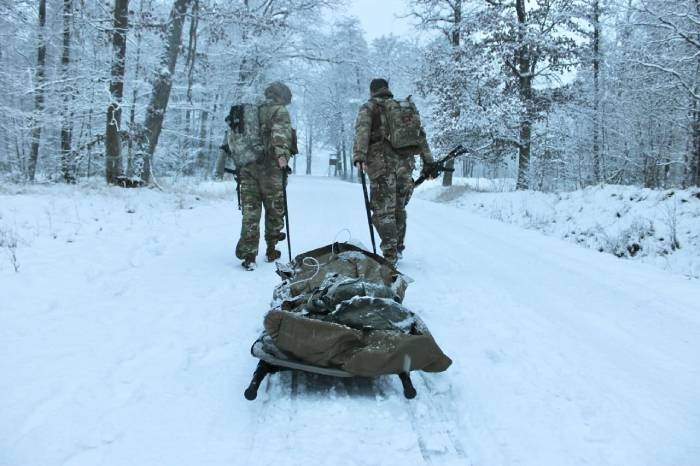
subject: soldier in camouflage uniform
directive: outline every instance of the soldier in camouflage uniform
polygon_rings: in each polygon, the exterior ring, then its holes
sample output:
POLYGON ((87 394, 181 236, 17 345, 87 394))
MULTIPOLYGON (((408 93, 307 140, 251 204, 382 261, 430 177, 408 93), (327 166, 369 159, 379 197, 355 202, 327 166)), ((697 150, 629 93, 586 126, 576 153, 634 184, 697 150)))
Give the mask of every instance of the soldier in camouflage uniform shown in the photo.
MULTIPOLYGON (((415 166, 415 156, 400 155, 393 151, 384 133, 386 126, 385 118, 378 106, 383 99, 394 99, 385 79, 373 79, 370 85, 370 100, 361 106, 356 120, 353 153, 353 163, 366 172, 370 180, 372 222, 380 237, 383 257, 395 264, 405 248, 404 243, 406 231, 406 207, 413 191, 412 173, 415 166)), ((433 158, 426 140, 424 131, 419 151, 424 167, 433 162, 433 158)))
POLYGON ((271 263, 282 255, 275 247, 277 242, 286 238, 282 230, 284 226, 283 171, 287 169, 292 147, 292 127, 289 113, 286 107, 291 101, 291 92, 287 86, 280 82, 274 82, 267 87, 264 94, 266 100, 259 108, 259 117, 265 150, 262 159, 240 168, 240 187, 242 210, 242 219, 241 234, 236 249, 236 256, 243 260, 242 265, 249 270, 254 269, 260 237, 259 226, 263 205, 265 210, 265 220, 266 260, 271 263))

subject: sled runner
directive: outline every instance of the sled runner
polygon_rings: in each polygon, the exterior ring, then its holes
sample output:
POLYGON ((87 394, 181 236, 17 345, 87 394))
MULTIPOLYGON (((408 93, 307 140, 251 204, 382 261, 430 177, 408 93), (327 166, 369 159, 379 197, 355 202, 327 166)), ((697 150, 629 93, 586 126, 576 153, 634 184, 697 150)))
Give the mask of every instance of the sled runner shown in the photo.
MULTIPOLYGON (((276 356, 263 350, 262 337, 255 342, 251 348, 251 354, 260 360, 256 368, 251 381, 244 393, 245 398, 251 401, 257 399, 257 393, 261 383, 267 375, 276 373, 285 370, 297 370, 327 376, 348 378, 355 377, 355 375, 340 369, 321 367, 308 364, 301 361, 276 356)), ((413 385, 410 377, 410 373, 400 373, 398 375, 402 383, 404 396, 408 399, 414 398, 417 393, 413 385)))
POLYGON ((272 308, 264 317, 264 331, 251 348, 252 355, 260 360, 245 395, 248 400, 256 399, 258 388, 266 375, 283 370, 297 370, 336 377, 374 377, 383 375, 396 374, 400 377, 406 398, 413 398, 417 394, 410 380, 410 370, 437 372, 446 370, 452 362, 440 349, 421 319, 401 304, 410 280, 402 274, 390 263, 379 256, 349 243, 335 243, 297 256, 291 264, 285 265, 278 264, 278 273, 283 281, 274 291, 272 308))

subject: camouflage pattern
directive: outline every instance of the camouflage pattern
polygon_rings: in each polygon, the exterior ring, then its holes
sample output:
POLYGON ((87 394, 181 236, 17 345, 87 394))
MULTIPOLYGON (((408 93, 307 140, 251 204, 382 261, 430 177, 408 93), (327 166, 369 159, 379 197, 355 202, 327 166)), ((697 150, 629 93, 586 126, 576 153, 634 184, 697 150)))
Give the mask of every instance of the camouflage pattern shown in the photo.
POLYGON ((292 126, 289 114, 284 104, 289 103, 287 98, 278 98, 274 95, 269 96, 266 90, 267 101, 260 107, 260 117, 265 147, 265 153, 263 160, 246 166, 240 169, 240 182, 242 213, 241 235, 236 248, 236 256, 242 260, 247 256, 257 257, 260 237, 259 226, 263 206, 265 210, 265 237, 268 247, 273 247, 279 241, 280 233, 284 226, 283 175, 278 162, 279 157, 289 160, 290 154, 292 126))
POLYGON ((271 158, 277 159, 284 156, 288 161, 291 156, 292 136, 292 127, 289 112, 285 106, 269 100, 265 104, 260 107, 260 120, 263 127, 263 142, 265 146, 265 156, 271 158))
POLYGON ((262 356, 255 348, 276 357, 283 367, 287 362, 301 363, 314 372, 321 367, 344 371, 347 375, 370 376, 405 372, 413 370, 442 371, 450 367, 451 361, 441 350, 420 318, 401 304, 410 281, 384 260, 376 258, 369 252, 346 243, 336 243, 298 255, 289 268, 277 271, 283 281, 274 291, 273 300, 276 307, 266 314, 264 321, 265 332, 254 345, 253 354, 258 357, 262 356))
POLYGON ((247 255, 257 256, 260 237, 259 228, 263 205, 265 210, 265 240, 268 245, 273 245, 277 243, 281 232, 284 227, 283 176, 276 160, 267 159, 261 163, 251 164, 241 169, 240 176, 241 203, 242 209, 242 221, 240 238, 236 247, 236 256, 243 260, 247 255))
MULTIPOLYGON (((376 109, 378 99, 394 98, 388 89, 383 89, 373 95, 371 99, 360 108, 355 125, 355 137, 353 151, 354 163, 365 162, 367 174, 370 180, 370 205, 372 213, 372 222, 380 237, 382 254, 389 260, 396 261, 397 253, 403 249, 406 231, 406 223, 407 217, 406 208, 413 191, 412 173, 415 166, 414 156, 403 156, 394 152, 384 137, 383 129, 386 125, 381 115, 381 126, 372 128, 372 116, 376 109)), ((434 161, 423 131, 423 140, 419 152, 424 164, 434 161)))

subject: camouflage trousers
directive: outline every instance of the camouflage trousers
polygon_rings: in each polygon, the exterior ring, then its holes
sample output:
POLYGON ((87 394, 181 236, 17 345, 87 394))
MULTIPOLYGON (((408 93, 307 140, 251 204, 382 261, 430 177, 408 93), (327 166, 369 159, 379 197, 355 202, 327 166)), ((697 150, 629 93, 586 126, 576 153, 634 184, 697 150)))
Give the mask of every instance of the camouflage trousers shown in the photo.
POLYGON ((397 252, 403 249, 406 232, 406 225, 407 217, 406 208, 413 191, 412 170, 413 172, 413 157, 403 157, 392 154, 386 154, 380 160, 370 161, 368 165, 368 173, 370 177, 372 222, 378 233, 381 240, 380 247, 385 258, 395 260, 397 256, 397 252))
POLYGON ((263 205, 265 210, 265 239, 268 245, 274 246, 279 240, 284 223, 283 176, 280 169, 275 165, 267 163, 255 163, 242 168, 239 180, 240 186, 242 213, 242 220, 240 238, 236 247, 236 256, 242 260, 248 255, 257 256, 260 237, 259 227, 263 205))

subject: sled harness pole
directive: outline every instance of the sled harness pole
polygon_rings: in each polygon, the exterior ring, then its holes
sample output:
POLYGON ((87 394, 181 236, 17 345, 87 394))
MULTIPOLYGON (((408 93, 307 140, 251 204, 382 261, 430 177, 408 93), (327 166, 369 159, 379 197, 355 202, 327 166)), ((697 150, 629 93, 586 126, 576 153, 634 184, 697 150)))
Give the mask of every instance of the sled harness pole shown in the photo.
POLYGON ((287 184, 288 173, 289 167, 284 167, 286 168, 282 168, 283 188, 284 213, 285 215, 286 237, 287 241, 289 262, 292 263, 291 243, 290 234, 288 205, 286 188, 287 184))
POLYGON ((374 231, 371 220, 370 203, 367 188, 364 170, 358 166, 361 179, 363 191, 365 205, 368 224, 371 238, 372 246, 374 254, 377 254, 376 247, 374 231))

